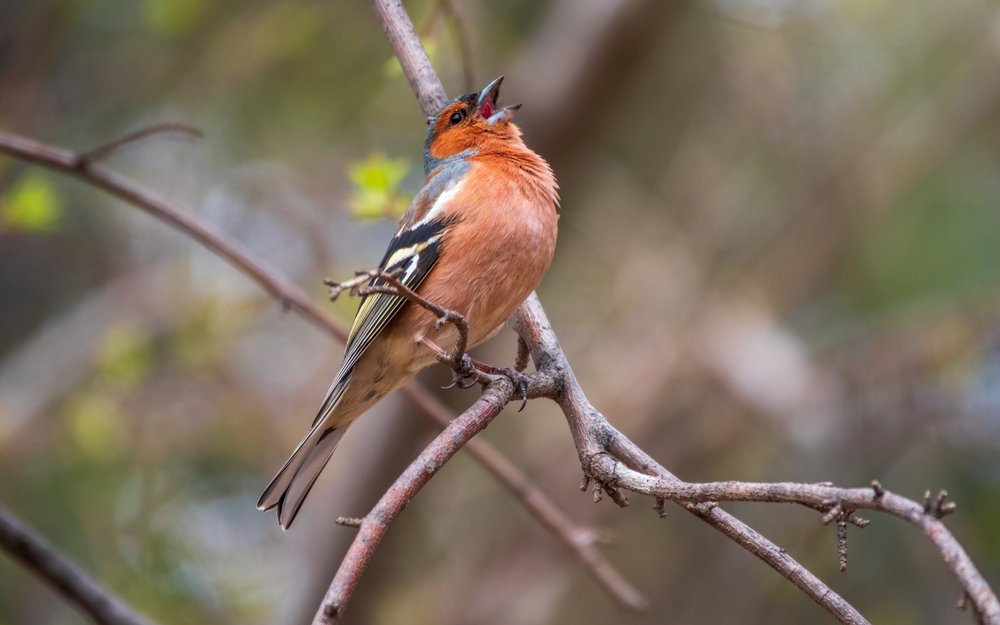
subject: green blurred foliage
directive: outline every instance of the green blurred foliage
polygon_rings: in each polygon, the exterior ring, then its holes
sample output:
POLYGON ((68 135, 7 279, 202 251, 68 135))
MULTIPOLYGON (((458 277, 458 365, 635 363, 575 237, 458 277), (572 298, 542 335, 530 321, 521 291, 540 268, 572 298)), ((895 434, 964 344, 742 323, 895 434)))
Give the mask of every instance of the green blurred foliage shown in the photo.
POLYGON ((409 203, 409 198, 400 195, 399 187, 409 171, 410 167, 407 159, 390 159, 379 153, 375 153, 363 160, 349 165, 348 175, 354 187, 348 203, 354 217, 364 220, 380 218, 397 218, 402 215, 409 203))
POLYGON ((202 20, 206 7, 206 2, 202 0, 145 0, 142 2, 145 22, 151 32, 159 35, 174 36, 182 34, 190 30, 202 20))
POLYGON ((124 417, 117 404, 108 393, 96 393, 81 394, 72 398, 64 410, 68 431, 73 443, 83 457, 95 462, 106 462, 120 458, 125 444, 124 417))
POLYGON ((15 231, 39 233, 50 232, 58 228, 62 213, 60 198, 53 188, 47 175, 36 172, 30 172, 20 177, 0 201, 0 218, 4 228, 15 231))
POLYGON ((143 382, 150 373, 153 365, 153 354, 146 336, 137 328, 129 326, 118 326, 109 330, 102 339, 95 359, 97 367, 104 379, 119 387, 126 388, 134 387, 143 382))
POLYGON ((877 309, 903 308, 917 304, 957 298, 974 298, 1000 284, 1000 249, 996 233, 1000 232, 1000 211, 998 207, 994 172, 987 170, 978 159, 972 162, 952 164, 917 188, 902 204, 869 224, 860 240, 863 246, 854 271, 863 300, 877 309))

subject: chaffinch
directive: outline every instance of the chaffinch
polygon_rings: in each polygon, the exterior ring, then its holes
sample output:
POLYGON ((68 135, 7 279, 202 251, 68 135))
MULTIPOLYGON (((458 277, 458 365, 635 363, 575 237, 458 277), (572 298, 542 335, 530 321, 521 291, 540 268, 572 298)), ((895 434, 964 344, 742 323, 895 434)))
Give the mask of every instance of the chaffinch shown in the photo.
MULTIPOLYGON (((432 302, 463 315, 468 324, 470 348, 492 337, 540 282, 552 261, 557 235, 557 183, 547 162, 524 145, 519 128, 511 122, 520 105, 497 108, 502 75, 479 92, 462 95, 445 106, 435 117, 429 118, 424 149, 426 181, 404 214, 379 266, 389 271, 401 269, 400 281, 432 302)), ((433 314, 392 294, 371 294, 362 299, 347 342, 343 364, 334 379, 307 435, 261 495, 256 507, 264 511, 277 507, 278 522, 287 530, 349 425, 372 405, 436 361, 435 353, 424 344, 425 340, 449 351, 455 344, 458 334, 452 323, 439 327, 433 314)))

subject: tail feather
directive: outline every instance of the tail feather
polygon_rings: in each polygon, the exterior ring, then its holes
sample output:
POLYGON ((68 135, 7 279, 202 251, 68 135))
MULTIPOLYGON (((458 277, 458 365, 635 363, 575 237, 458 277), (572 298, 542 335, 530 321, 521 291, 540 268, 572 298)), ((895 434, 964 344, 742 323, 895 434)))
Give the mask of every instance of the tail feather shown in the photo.
POLYGON ((345 419, 343 414, 334 415, 349 381, 349 376, 338 376, 331 388, 310 431, 264 490, 257 503, 257 509, 264 511, 277 507, 278 523, 286 531, 290 526, 319 475, 328 462, 346 431, 351 419, 345 419), (339 426, 331 423, 342 423, 339 426))
POLYGON ((331 426, 327 428, 317 427, 311 431, 265 489, 257 503, 257 509, 268 510, 277 507, 278 522, 283 529, 287 530, 293 521, 319 475, 330 459, 347 428, 331 426))

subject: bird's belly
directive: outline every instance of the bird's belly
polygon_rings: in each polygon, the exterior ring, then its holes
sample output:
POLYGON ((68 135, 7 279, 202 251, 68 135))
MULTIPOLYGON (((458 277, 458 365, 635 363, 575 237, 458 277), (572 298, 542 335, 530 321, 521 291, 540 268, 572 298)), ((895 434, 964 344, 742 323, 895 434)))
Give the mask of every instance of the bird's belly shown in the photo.
MULTIPOLYGON (((555 212, 550 206, 521 210, 523 219, 507 221, 505 225, 482 231, 443 250, 442 256, 419 290, 426 299, 464 315, 469 327, 469 346, 475 346, 491 337, 540 282, 552 260, 555 244, 555 212)), ((457 333, 451 324, 437 329, 434 317, 427 311, 408 306, 405 312, 416 341, 426 336, 442 347, 449 348, 454 345, 457 333)))

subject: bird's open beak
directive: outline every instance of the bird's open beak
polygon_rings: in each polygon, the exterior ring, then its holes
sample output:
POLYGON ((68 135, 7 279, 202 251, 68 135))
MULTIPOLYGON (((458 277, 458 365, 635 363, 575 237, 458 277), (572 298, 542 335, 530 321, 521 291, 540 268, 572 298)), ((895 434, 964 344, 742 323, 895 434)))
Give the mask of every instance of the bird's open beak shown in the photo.
POLYGON ((477 106, 483 117, 488 118, 496 111, 500 88, 504 77, 501 75, 482 89, 478 97, 477 106))
POLYGON ((485 87, 480 93, 477 102, 477 107, 482 117, 486 119, 489 124, 494 124, 504 121, 509 121, 520 108, 522 104, 511 105, 498 110, 497 103, 499 96, 500 87, 504 78, 503 76, 499 76, 485 87))

